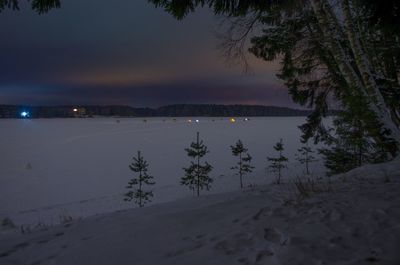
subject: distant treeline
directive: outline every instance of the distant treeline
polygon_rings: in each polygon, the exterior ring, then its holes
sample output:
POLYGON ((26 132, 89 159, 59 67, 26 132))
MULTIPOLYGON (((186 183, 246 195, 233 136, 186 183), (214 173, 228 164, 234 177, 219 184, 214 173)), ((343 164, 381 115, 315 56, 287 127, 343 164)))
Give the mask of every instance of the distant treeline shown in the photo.
POLYGON ((283 107, 252 105, 223 105, 199 104, 195 105, 189 104, 182 104, 180 105, 171 105, 158 108, 136 108, 128 106, 30 106, 8 105, 0 105, 0 118, 20 118, 22 112, 27 112, 30 118, 59 118, 82 117, 107 116, 132 117, 179 117, 202 116, 230 117, 245 116, 307 116, 312 112, 309 110, 300 110, 283 107))

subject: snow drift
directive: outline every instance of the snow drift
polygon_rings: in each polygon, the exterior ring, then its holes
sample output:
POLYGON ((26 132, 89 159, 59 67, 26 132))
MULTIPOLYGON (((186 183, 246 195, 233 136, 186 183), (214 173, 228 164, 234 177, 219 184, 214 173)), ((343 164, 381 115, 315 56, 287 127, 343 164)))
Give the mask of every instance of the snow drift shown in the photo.
MULTIPOLYGON (((2 230, 0 239, 0 263, 5 265, 18 264, 56 264, 60 265, 81 264, 89 265, 128 264, 144 265, 161 264, 303 264, 400 264, 400 254, 398 250, 400 243, 400 164, 398 160, 386 164, 370 165, 331 178, 330 191, 321 189, 313 193, 308 198, 300 197, 292 183, 277 185, 269 185, 252 190, 220 194, 182 200, 136 209, 95 216, 53 227, 44 227, 30 233, 21 234, 18 228, 2 230)), ((328 185, 327 179, 322 179, 314 184, 322 187, 328 185)))

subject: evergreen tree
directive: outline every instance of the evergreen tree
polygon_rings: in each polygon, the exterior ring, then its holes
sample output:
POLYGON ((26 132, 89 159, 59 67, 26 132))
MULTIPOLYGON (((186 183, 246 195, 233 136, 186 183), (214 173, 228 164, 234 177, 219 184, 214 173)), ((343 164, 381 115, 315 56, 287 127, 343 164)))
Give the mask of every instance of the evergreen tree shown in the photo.
POLYGON ((227 56, 242 58, 247 44, 251 45, 249 51, 257 57, 266 61, 281 60, 281 69, 278 77, 284 81, 295 102, 315 109, 301 128, 305 139, 322 137, 326 132, 322 122, 324 116, 328 115, 328 98, 335 98, 346 108, 356 107, 359 101, 354 99, 360 98, 365 109, 370 115, 357 118, 369 118, 363 122, 374 125, 368 128, 379 128, 371 135, 377 143, 388 140, 391 144, 381 145, 392 158, 400 153, 400 80, 399 76, 400 66, 400 29, 396 23, 399 19, 398 1, 392 0, 383 3, 371 0, 341 0, 337 1, 305 0, 286 1, 258 0, 241 1, 231 0, 188 0, 184 1, 166 0, 149 0, 180 19, 196 10, 196 6, 207 6, 216 14, 229 17, 225 41, 221 45, 227 56), (262 30, 251 30, 256 27, 262 30), (389 6, 391 12, 386 12, 389 6))
POLYGON ((345 147, 340 145, 336 145, 328 149, 321 149, 320 152, 322 155, 324 160, 324 164, 327 170, 327 175, 330 176, 346 172, 356 167, 355 158, 351 152, 345 147))
POLYGON ((274 148, 278 153, 278 157, 270 157, 266 158, 272 163, 269 166, 272 172, 276 173, 277 177, 277 184, 280 184, 281 180, 281 170, 287 167, 286 164, 288 160, 288 158, 284 156, 283 156, 282 152, 283 154, 284 147, 282 139, 279 139, 281 140, 275 144, 274 148))
POLYGON ((201 164, 201 158, 205 156, 209 151, 207 150, 207 146, 204 145, 203 141, 199 139, 199 132, 197 132, 197 138, 196 142, 191 142, 190 148, 186 148, 185 150, 190 158, 192 158, 191 165, 187 168, 183 168, 185 172, 185 176, 181 180, 181 185, 187 185, 191 190, 195 190, 197 192, 197 196, 200 196, 200 190, 207 189, 208 191, 213 180, 209 175, 212 169, 212 166, 206 162, 203 164, 201 164))
POLYGON ((360 113, 363 109, 361 104, 359 107, 341 111, 334 120, 334 136, 330 135, 323 140, 328 147, 320 149, 325 165, 328 170, 327 174, 332 175, 346 172, 367 163, 373 163, 382 162, 388 159, 387 154, 383 146, 388 144, 388 142, 378 142, 370 135, 379 128, 369 128, 373 125, 364 122, 357 117, 368 114, 368 112, 360 113))
POLYGON ((251 173, 254 168, 251 164, 252 157, 250 155, 247 148, 245 148, 241 140, 238 140, 235 146, 231 146, 231 148, 233 156, 237 156, 239 157, 239 161, 238 161, 236 166, 235 166, 230 169, 234 169, 238 170, 238 174, 240 178, 240 186, 242 190, 243 188, 243 176, 246 174, 251 173))
POLYGON ((128 166, 132 171, 138 175, 138 176, 130 180, 126 188, 133 189, 125 194, 125 201, 130 201, 134 200, 136 204, 137 204, 142 208, 146 202, 151 202, 150 198, 154 196, 152 191, 146 191, 142 188, 146 185, 154 185, 153 178, 152 176, 148 175, 148 164, 146 160, 141 156, 141 152, 138 150, 138 156, 133 158, 133 162, 128 166))
MULTIPOLYGON (((31 9, 41 14, 45 13, 54 8, 59 8, 61 5, 60 0, 34 0, 30 1, 31 3, 31 9)), ((20 2, 22 1, 16 0, 0 0, 0 14, 4 9, 9 8, 15 10, 19 10, 20 8, 20 2)))
POLYGON ((310 174, 309 168, 309 164, 313 162, 315 162, 318 160, 311 154, 315 153, 308 145, 302 146, 302 147, 298 149, 299 154, 296 154, 296 160, 305 165, 306 175, 310 174))

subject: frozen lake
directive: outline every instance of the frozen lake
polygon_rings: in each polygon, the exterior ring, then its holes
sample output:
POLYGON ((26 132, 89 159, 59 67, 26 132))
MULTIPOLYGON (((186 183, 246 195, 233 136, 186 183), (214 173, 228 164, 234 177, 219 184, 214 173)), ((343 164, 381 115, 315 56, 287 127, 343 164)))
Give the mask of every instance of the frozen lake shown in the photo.
MULTIPOLYGON (((182 167, 188 166, 190 161, 184 150, 195 138, 197 130, 211 152, 204 158, 215 168, 210 175, 215 179, 210 192, 204 191, 202 195, 239 189, 239 179, 230 168, 236 163, 236 158, 231 155, 230 147, 240 138, 253 156, 254 173, 244 178, 245 185, 262 185, 275 180, 274 176, 266 170, 268 163, 266 157, 275 155, 273 145, 282 138, 285 145, 285 153, 290 162, 284 178, 301 174, 303 170, 301 165, 295 161, 295 154, 300 146, 300 130, 296 127, 305 121, 305 117, 259 117, 246 122, 238 118, 236 123, 230 123, 228 118, 199 118, 200 123, 188 123, 186 118, 151 118, 144 122, 142 118, 134 119, 101 118, 89 119, 0 120, 0 146, 2 154, 0 161, 0 217, 9 217, 18 224, 31 224, 41 222, 52 224, 59 222, 61 216, 71 216, 76 218, 133 207, 132 203, 124 202, 121 195, 126 191, 125 186, 133 174, 128 167, 133 156, 140 150, 150 165, 150 174, 154 176, 157 183, 153 187, 154 195, 153 204, 193 195, 187 187, 179 186, 180 179, 183 175, 182 167)), ((324 174, 320 161, 311 165, 314 174, 324 174)))

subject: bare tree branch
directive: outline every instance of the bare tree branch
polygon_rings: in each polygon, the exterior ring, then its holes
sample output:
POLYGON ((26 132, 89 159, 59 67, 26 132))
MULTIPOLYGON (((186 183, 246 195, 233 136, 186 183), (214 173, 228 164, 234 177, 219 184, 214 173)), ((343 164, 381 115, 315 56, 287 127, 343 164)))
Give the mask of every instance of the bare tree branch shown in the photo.
POLYGON ((261 17, 261 12, 255 12, 243 17, 223 17, 220 24, 219 29, 216 33, 217 39, 220 41, 217 47, 228 64, 237 64, 242 66, 244 72, 249 72, 251 69, 248 60, 248 52, 246 48, 248 45, 249 40, 255 28, 257 27, 261 17))

